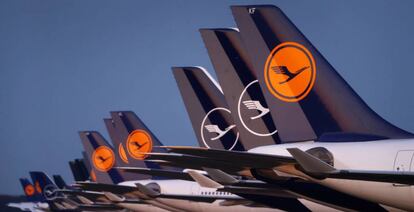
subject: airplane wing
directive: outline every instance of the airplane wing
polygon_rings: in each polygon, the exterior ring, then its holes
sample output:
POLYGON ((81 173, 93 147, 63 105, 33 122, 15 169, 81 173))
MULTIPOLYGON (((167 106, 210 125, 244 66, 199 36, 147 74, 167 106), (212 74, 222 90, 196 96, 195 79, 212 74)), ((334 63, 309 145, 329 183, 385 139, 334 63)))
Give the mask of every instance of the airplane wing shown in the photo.
POLYGON ((103 193, 99 192, 91 191, 80 190, 64 189, 58 189, 55 191, 65 194, 67 194, 75 196, 79 195, 86 198, 95 199, 103 196, 103 193))
POLYGON ((278 198, 288 198, 292 199, 301 198, 343 211, 387 211, 376 203, 371 202, 351 196, 326 187, 318 184, 305 181, 301 179, 295 179, 275 181, 268 183, 257 180, 239 180, 232 176, 220 170, 207 168, 204 168, 210 178, 223 186, 216 190, 220 191, 231 192, 243 197, 243 195, 253 195, 270 196, 278 198))
POLYGON ((310 154, 301 150, 297 148, 289 148, 288 150, 291 154, 304 170, 309 175, 318 179, 330 178, 354 180, 373 181, 389 183, 405 184, 410 185, 414 185, 414 172, 383 171, 374 171, 354 170, 336 169, 332 166, 324 162, 310 154))
POLYGON ((110 184, 106 184, 90 182, 76 182, 75 187, 79 187, 84 190, 91 191, 96 191, 100 192, 107 191, 118 194, 123 194, 132 192, 136 191, 136 188, 134 187, 122 185, 110 184))
POLYGON ((181 167, 184 167, 194 169, 202 169, 202 167, 209 167, 214 168, 223 169, 231 173, 233 173, 244 170, 241 164, 237 164, 233 161, 222 161, 214 159, 204 157, 200 157, 188 155, 181 154, 161 153, 145 153, 150 156, 145 160, 150 161, 154 161, 160 160, 169 162, 173 164, 177 164, 181 167))
POLYGON ((192 179, 188 174, 188 173, 177 171, 166 170, 158 169, 145 168, 135 167, 116 167, 116 169, 117 169, 128 172, 134 173, 145 174, 153 176, 165 177, 169 178, 185 180, 192 181, 192 179))
POLYGON ((201 147, 179 146, 164 146, 164 148, 168 148, 170 152, 190 155, 214 159, 216 161, 224 161, 228 162, 233 166, 238 165, 242 167, 268 168, 272 168, 280 165, 293 164, 297 164, 295 159, 291 157, 285 156, 280 156, 264 154, 254 153, 242 151, 232 151, 215 149, 211 149, 201 147), (235 157, 238 160, 234 160, 235 157))

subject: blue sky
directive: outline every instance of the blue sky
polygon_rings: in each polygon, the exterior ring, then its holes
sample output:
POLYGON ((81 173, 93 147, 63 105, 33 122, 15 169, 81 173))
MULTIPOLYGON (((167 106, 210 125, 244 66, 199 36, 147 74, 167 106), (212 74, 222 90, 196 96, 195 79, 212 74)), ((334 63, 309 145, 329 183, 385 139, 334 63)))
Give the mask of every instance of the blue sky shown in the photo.
POLYGON ((198 65, 206 67, 214 75, 208 56, 198 32, 198 28, 235 26, 228 6, 239 4, 274 4, 281 8, 370 106, 386 119, 406 130, 414 131, 412 80, 414 76, 412 69, 414 42, 412 37, 414 28, 413 1, 300 1, 111 1, 94 0, 84 1, 72 1, 2 0, 0 4, 0 160, 1 171, 0 193, 18 194, 22 192, 18 182, 18 177, 27 176, 29 170, 43 170, 51 174, 62 174, 67 181, 72 180, 67 161, 81 156, 82 147, 77 132, 81 130, 98 130, 106 134, 102 119, 109 116, 110 110, 134 110, 166 145, 197 145, 194 134, 170 69, 171 66, 198 65))

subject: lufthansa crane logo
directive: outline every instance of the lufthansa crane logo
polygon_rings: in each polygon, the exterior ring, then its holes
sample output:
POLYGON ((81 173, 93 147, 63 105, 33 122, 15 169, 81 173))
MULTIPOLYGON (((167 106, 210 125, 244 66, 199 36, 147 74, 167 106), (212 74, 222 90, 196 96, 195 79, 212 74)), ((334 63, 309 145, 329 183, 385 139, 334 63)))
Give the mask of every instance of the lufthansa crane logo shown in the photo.
POLYGON ((104 146, 100 146, 93 152, 92 159, 94 167, 98 170, 102 172, 105 172, 111 169, 115 163, 115 156, 113 151, 108 147, 104 146))
POLYGON ((35 188, 37 193, 41 194, 42 193, 42 189, 39 182, 37 180, 35 183, 35 188))
POLYGON ((53 184, 49 184, 44 187, 44 191, 43 193, 44 197, 48 200, 53 200, 57 198, 58 194, 57 190, 59 189, 54 185, 53 184))
POLYGON ((293 42, 284 42, 275 47, 271 52, 267 59, 264 70, 264 78, 268 89, 274 96, 283 101, 290 102, 296 102, 301 100, 307 96, 314 84, 316 76, 316 67, 314 59, 309 50, 300 44, 293 42))
POLYGON ((231 124, 222 126, 223 124, 221 121, 219 122, 216 121, 221 119, 217 118, 223 116, 228 116, 230 121, 231 111, 226 108, 218 107, 211 110, 207 113, 203 119, 201 124, 200 131, 201 138, 206 148, 220 148, 220 144, 227 150, 232 150, 236 145, 238 141, 239 137, 239 133, 237 129, 235 124, 231 124), (212 122, 210 121, 215 120, 212 122))
POLYGON ((133 130, 129 135, 127 139, 126 145, 127 149, 129 155, 135 159, 139 160, 143 160, 148 156, 144 153, 147 153, 152 151, 153 145, 152 139, 149 133, 144 130, 133 130))
POLYGON ((97 182, 97 178, 94 170, 91 170, 90 174, 90 178, 93 182, 97 182))
POLYGON ((271 136, 278 131, 274 128, 266 128, 266 130, 260 129, 260 121, 264 120, 260 120, 270 113, 270 111, 265 104, 260 101, 257 97, 253 100, 251 98, 248 93, 258 93, 260 89, 259 85, 258 80, 254 80, 247 85, 246 86, 239 97, 238 102, 238 116, 241 123, 246 130, 255 135, 263 137, 267 136, 271 136))
POLYGON ((118 147, 118 151, 119 155, 122 160, 123 161, 127 164, 129 163, 128 158, 126 154, 126 152, 121 142, 118 147))
POLYGON ((24 190, 26 195, 29 196, 33 196, 35 192, 35 189, 33 185, 29 184, 25 186, 24 190))

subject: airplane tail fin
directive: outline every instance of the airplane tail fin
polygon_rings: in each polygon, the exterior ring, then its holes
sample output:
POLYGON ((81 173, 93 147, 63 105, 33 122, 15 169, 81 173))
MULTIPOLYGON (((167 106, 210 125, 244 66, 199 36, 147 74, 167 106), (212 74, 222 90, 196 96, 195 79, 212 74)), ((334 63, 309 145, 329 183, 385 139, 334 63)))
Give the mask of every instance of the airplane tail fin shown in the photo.
POLYGON ((330 141, 358 141, 392 138, 407 138, 413 135, 392 125, 377 114, 363 101, 301 32, 296 27, 278 7, 270 5, 232 6, 232 13, 239 28, 241 36, 252 62, 263 93, 270 108, 272 117, 276 124, 282 142, 289 142, 309 140, 330 141))
MULTIPOLYGON (((117 143, 127 140, 126 145, 128 149, 128 138, 131 139, 137 136, 142 136, 142 138, 147 138, 147 140, 152 141, 148 143, 153 147, 164 146, 161 142, 144 123, 133 111, 111 111, 111 117, 117 129, 119 134, 118 139, 121 139, 117 143)), ((161 148, 154 148, 153 151, 156 152, 165 152, 165 150, 161 148)))
MULTIPOLYGON (((129 166, 145 168, 175 170, 178 168, 161 166, 157 164, 143 160, 148 156, 144 153, 155 152, 167 153, 167 151, 163 148, 158 148, 163 145, 154 134, 133 111, 111 111, 110 114, 112 119, 106 119, 105 122, 106 126, 111 137, 114 141, 114 144, 119 147, 119 155, 123 155, 122 157, 124 162, 128 161, 128 164, 123 165, 129 166)), ((152 177, 148 176, 146 177, 150 178, 152 177)))
POLYGON ((37 193, 41 194, 42 198, 42 202, 44 200, 49 201, 54 199, 58 197, 59 193, 54 190, 57 190, 58 188, 53 182, 50 177, 43 172, 35 171, 31 171, 30 174, 31 178, 34 183, 34 186, 37 193))
MULTIPOLYGON (((104 119, 104 122, 111 140, 114 147, 116 157, 119 166, 136 166, 141 167, 145 165, 145 162, 141 161, 136 161, 128 155, 127 150, 125 144, 122 140, 119 130, 122 126, 115 126, 115 121, 111 118, 107 119, 104 119)), ((124 176, 124 180, 128 181, 133 180, 139 179, 150 178, 150 176, 146 175, 142 175, 134 173, 123 172, 124 176)))
POLYGON ((200 29, 200 32, 221 86, 229 108, 232 112, 233 119, 238 127, 240 136, 243 140, 243 146, 249 149, 261 146, 276 144, 280 143, 276 127, 269 112, 267 104, 261 91, 251 62, 249 56, 245 50, 238 30, 233 28, 224 28, 220 29, 200 29))
POLYGON ((242 144, 238 129, 233 120, 232 113, 229 109, 221 89, 217 83, 209 74, 206 70, 201 67, 172 67, 173 73, 175 78, 195 133, 200 146, 217 149, 237 150, 241 151, 245 150, 242 144))
POLYGON ((55 183, 59 189, 63 189, 68 188, 68 186, 64 180, 60 175, 53 175, 53 179, 55 183))
POLYGON ((79 133, 84 149, 91 164, 92 171, 91 178, 95 181, 100 183, 111 184, 116 184, 120 182, 124 181, 122 174, 119 170, 112 168, 117 166, 117 162, 115 156, 113 148, 109 144, 99 132, 93 131, 83 131, 79 133))
MULTIPOLYGON (((90 170, 91 169, 87 168, 90 164, 83 162, 86 160, 84 159, 76 159, 72 161, 69 161, 69 165, 74 179, 76 181, 85 181, 90 180, 90 170)), ((83 151, 82 153, 84 153, 83 151)))
MULTIPOLYGON (((117 130, 115 127, 115 123, 113 119, 111 118, 106 118, 105 117, 104 122, 113 146, 115 147, 122 148, 123 150, 123 152, 125 152, 125 148, 122 144, 122 139, 120 136, 120 132, 119 134, 117 130)), ((123 162, 125 162, 125 163, 129 163, 128 162, 127 160, 123 162)))
POLYGON ((77 161, 79 169, 80 168, 83 173, 85 178, 88 179, 92 180, 96 178, 93 177, 94 173, 92 169, 92 165, 88 157, 86 152, 84 151, 82 151, 82 159, 78 159, 77 161))
POLYGON ((87 179, 83 179, 83 175, 79 172, 75 162, 73 159, 73 161, 69 161, 68 163, 71 170, 72 175, 75 181, 83 181, 87 179))
POLYGON ((41 199, 41 193, 38 193, 36 190, 36 189, 32 183, 26 178, 20 178, 19 180, 21 184, 26 197, 27 201, 32 202, 40 201, 41 199))

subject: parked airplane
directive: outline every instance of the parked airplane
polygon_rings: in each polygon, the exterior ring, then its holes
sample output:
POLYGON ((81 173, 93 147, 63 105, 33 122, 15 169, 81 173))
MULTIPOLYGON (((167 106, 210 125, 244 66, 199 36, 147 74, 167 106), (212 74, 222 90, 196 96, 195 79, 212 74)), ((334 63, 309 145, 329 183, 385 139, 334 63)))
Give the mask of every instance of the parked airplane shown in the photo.
MULTIPOLYGON (((80 183, 83 189, 101 191, 105 191, 107 198, 122 207, 127 203, 132 203, 128 206, 138 207, 143 205, 142 202, 131 202, 116 195, 138 199, 139 198, 145 202, 164 209, 172 211, 187 210, 185 211, 200 210, 221 210, 226 211, 230 210, 245 211, 255 210, 264 211, 273 211, 275 210, 262 207, 252 207, 241 205, 221 206, 220 203, 228 201, 237 202, 244 202, 246 201, 242 198, 227 192, 216 192, 215 189, 201 187, 195 182, 186 180, 174 179, 145 179, 133 181, 123 181, 121 172, 117 169, 113 168, 116 162, 112 161, 115 157, 113 150, 100 134, 96 132, 81 132, 80 135, 86 151, 91 160, 96 173, 98 183, 101 178, 106 179, 115 179, 114 183, 118 183, 118 186, 110 186, 102 184, 80 183), (116 189, 123 190, 128 190, 128 192, 116 192, 116 189)), ((162 145, 153 135, 145 125, 132 112, 124 111, 110 113, 115 123, 115 129, 121 129, 125 127, 134 127, 129 129, 129 136, 125 142, 127 147, 130 143, 136 142, 140 144, 145 143, 151 146, 162 145), (121 122, 116 122, 117 116, 122 117, 121 122), (131 123, 138 123, 138 125, 131 125, 131 123)), ((143 155, 145 152, 138 151, 130 152, 136 149, 130 149, 128 153, 129 157, 143 155)), ((134 144, 129 148, 139 148, 134 144)), ((145 149, 150 152, 153 149, 145 149)))
POLYGON ((277 129, 281 144, 254 148, 247 153, 179 147, 172 147, 171 151, 205 157, 205 161, 213 159, 222 160, 223 166, 231 161, 235 167, 243 167, 249 170, 269 170, 260 173, 256 172, 256 178, 269 182, 280 176, 298 177, 366 200, 405 210, 413 210, 412 199, 412 180, 414 176, 410 171, 413 154, 413 135, 392 125, 370 109, 321 55, 278 8, 273 6, 234 6, 232 10, 243 41, 249 54, 262 91, 277 129), (310 66, 296 75, 288 74, 286 70, 298 70, 310 66), (232 158, 238 158, 237 162, 232 158))
POLYGON ((37 185, 36 187, 26 178, 23 178, 19 179, 23 189, 25 196, 27 200, 26 202, 14 203, 8 203, 8 206, 11 207, 18 208, 23 211, 39 212, 48 211, 49 207, 47 203, 42 202, 43 198, 41 191, 39 193, 39 188, 37 185))

